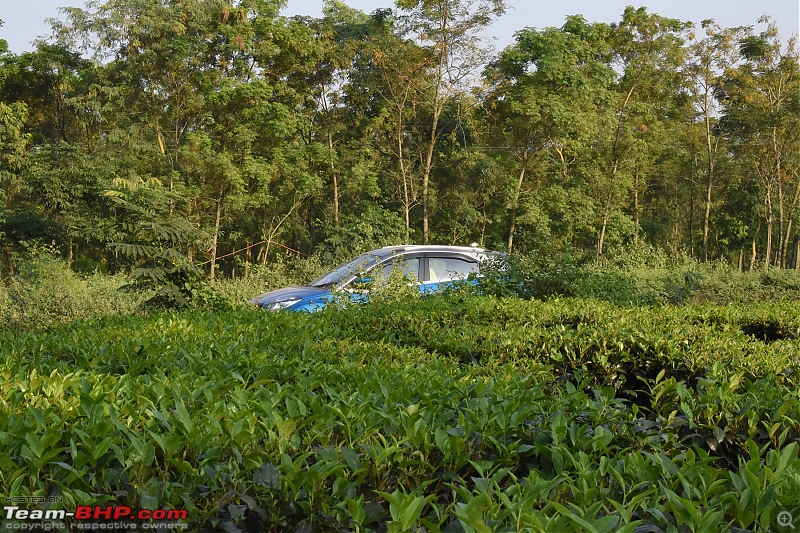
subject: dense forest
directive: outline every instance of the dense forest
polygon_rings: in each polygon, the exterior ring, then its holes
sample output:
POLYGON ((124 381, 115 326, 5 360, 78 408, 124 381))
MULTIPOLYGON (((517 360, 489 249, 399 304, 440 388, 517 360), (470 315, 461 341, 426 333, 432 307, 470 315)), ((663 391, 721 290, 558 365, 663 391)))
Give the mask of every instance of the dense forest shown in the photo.
POLYGON ((481 245, 502 250, 570 249, 598 259, 615 246, 642 243, 704 261, 723 259, 743 270, 800 267, 800 66, 796 44, 781 39, 775 22, 765 18, 758 27, 723 28, 710 19, 697 25, 628 7, 615 24, 589 22, 579 15, 567 17, 562 28, 520 28, 513 44, 496 54, 479 38, 505 7, 502 0, 397 0, 395 8, 363 13, 335 0, 327 1, 322 18, 280 16, 280 0, 110 0, 67 9, 53 25, 53 38, 17 56, 0 40, 0 256, 5 276, 14 275, 15 259, 45 248, 62 256, 75 269, 113 271, 145 263, 176 273, 194 270, 208 277, 236 276, 285 254, 314 255, 332 261, 369 247, 407 242, 481 245))

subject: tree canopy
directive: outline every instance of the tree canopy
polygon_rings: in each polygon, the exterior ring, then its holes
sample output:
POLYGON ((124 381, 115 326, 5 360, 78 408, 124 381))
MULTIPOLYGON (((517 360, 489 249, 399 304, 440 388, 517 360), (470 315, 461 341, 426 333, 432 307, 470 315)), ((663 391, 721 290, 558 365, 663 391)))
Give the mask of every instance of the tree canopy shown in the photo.
POLYGON ((800 65, 795 41, 783 42, 773 21, 759 34, 752 27, 724 28, 710 20, 696 25, 628 7, 616 23, 595 23, 575 13, 559 28, 520 28, 513 44, 496 53, 481 43, 480 33, 506 8, 502 0, 398 0, 394 8, 363 13, 337 0, 327 1, 321 18, 280 16, 281 3, 267 0, 110 0, 64 10, 65 19, 54 23, 54 38, 16 56, 0 41, 0 248, 7 273, 13 273, 13 257, 46 245, 58 251, 76 268, 135 269, 146 275, 195 272, 213 277, 241 272, 240 265, 269 262, 288 249, 332 261, 370 247, 404 242, 477 243, 492 248, 528 252, 550 246, 602 257, 608 248, 638 241, 703 260, 725 259, 746 268, 797 267, 800 244, 800 65))

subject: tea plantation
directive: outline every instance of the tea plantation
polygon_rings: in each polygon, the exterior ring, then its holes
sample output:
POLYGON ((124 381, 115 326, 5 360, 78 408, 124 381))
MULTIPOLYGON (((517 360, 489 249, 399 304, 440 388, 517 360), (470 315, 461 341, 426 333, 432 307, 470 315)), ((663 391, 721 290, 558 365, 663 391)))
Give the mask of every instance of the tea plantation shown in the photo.
POLYGON ((75 321, 51 329, 0 331, 0 496, 61 496, 64 508, 112 503, 139 508, 188 509, 190 530, 243 531, 788 531, 800 525, 800 392, 800 314, 796 303, 624 306, 587 299, 522 300, 458 295, 329 310, 315 315, 238 310, 128 315, 75 321))

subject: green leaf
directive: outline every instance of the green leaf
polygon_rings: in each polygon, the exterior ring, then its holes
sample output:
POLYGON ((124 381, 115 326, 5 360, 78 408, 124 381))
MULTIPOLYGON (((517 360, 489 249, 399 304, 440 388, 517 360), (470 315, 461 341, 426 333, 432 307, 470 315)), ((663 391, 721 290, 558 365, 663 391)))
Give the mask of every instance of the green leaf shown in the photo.
POLYGON ((232 520, 236 521, 240 518, 243 517, 247 509, 247 505, 239 505, 229 504, 227 507, 230 516, 232 520))
POLYGON ((175 406, 178 419, 184 427, 187 433, 188 434, 192 434, 194 426, 191 417, 186 408, 183 402, 178 398, 175 402, 175 406))
POLYGON ((158 500, 155 498, 146 494, 142 494, 140 501, 140 505, 141 509, 154 510, 158 509, 158 500))
POLYGON ((296 428, 296 422, 292 419, 287 419, 278 423, 277 427, 279 434, 280 438, 289 438, 294 432, 296 428))
POLYGON ((790 464, 796 462, 798 457, 798 451, 800 447, 797 442, 791 442, 790 444, 786 445, 780 453, 777 467, 775 470, 776 475, 777 473, 785 471, 790 464))
POLYGON ((346 446, 342 446, 341 450, 343 458, 348 466, 352 471, 358 471, 361 467, 361 460, 358 453, 346 446))
POLYGON ((618 524, 620 520, 619 516, 612 515, 608 515, 593 521, 592 524, 596 529, 600 533, 608 533, 618 530, 618 524))
POLYGON ((421 514, 422 510, 426 503, 424 497, 419 496, 408 502, 404 502, 405 506, 401 523, 401 525, 404 530, 408 530, 415 522, 421 514))
POLYGON ((253 481, 269 489, 280 489, 280 475, 278 470, 272 463, 267 463, 258 468, 254 474, 253 481))

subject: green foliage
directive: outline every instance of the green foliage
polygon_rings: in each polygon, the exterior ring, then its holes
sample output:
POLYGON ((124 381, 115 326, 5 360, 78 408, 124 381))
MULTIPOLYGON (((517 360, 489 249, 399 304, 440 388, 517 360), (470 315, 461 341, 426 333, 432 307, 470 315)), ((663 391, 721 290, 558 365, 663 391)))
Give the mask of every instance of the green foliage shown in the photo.
POLYGON ((350 259, 358 254, 378 248, 403 242, 404 229, 402 221, 398 214, 379 206, 368 205, 363 211, 353 215, 343 216, 339 228, 332 227, 330 223, 322 224, 322 231, 329 236, 317 247, 316 253, 325 264, 337 264, 350 259))
POLYGON ((378 279, 372 281, 369 285, 369 303, 390 301, 397 302, 410 302, 419 299, 421 295, 416 279, 412 276, 404 276, 401 269, 394 269, 394 270, 378 279))
POLYGON ((590 262, 579 254, 554 251, 538 252, 530 256, 510 255, 503 264, 489 265, 475 290, 480 293, 504 297, 509 296, 543 299, 560 296, 590 298, 612 302, 620 305, 639 304, 644 305, 693 303, 707 301, 722 303, 738 302, 742 303, 800 299, 800 270, 779 270, 742 272, 722 262, 701 263, 686 257, 671 259, 662 251, 647 245, 615 248, 599 263, 590 262))
POLYGON ((97 272, 81 275, 72 271, 64 261, 46 252, 39 252, 31 257, 16 262, 17 268, 15 275, 0 286, 0 327, 19 328, 42 328, 73 320, 133 312, 146 296, 141 293, 122 292, 120 288, 129 280, 124 276, 111 276, 97 272))
POLYGON ((260 0, 110 0, 70 9, 54 29, 59 42, 16 57, 0 42, 0 242, 5 266, 0 298, 0 496, 63 496, 69 505, 114 502, 142 508, 186 507, 193 529, 237 531, 331 530, 446 531, 666 531, 769 530, 782 509, 800 516, 798 354, 800 273, 786 268, 798 251, 798 55, 794 43, 784 48, 772 23, 762 35, 704 24, 708 38, 694 46, 686 24, 630 7, 611 25, 569 16, 562 28, 520 31, 515 42, 493 62, 474 36, 505 8, 503 1, 401 0, 401 17, 382 9, 369 16, 332 1, 321 19, 281 18, 277 3, 260 0), (398 276, 372 286, 372 303, 358 306, 352 297, 316 315, 259 312, 243 303, 261 292, 307 280, 358 251, 411 240, 419 233, 426 240, 485 243, 526 253, 447 294, 425 296, 398 276), (129 276, 78 275, 54 257, 58 251, 77 261, 131 272, 129 276), (142 300, 155 307, 203 307, 215 310, 131 314, 142 300), (486 90, 468 91, 469 73, 484 63, 486 90), (286 249, 308 252, 311 259, 284 261, 286 249), (216 268, 242 279, 217 282, 216 268), (764 272, 739 272, 749 261, 764 272))
MULTIPOLYGON (((367 14, 337 2, 327 3, 321 17, 281 17, 277 4, 260 0, 107 0, 65 10, 64 20, 53 21, 53 40, 19 56, 0 49, 0 224, 20 230, 19 218, 35 214, 45 244, 55 240, 68 260, 134 268, 138 251, 127 247, 128 257, 108 251, 107 242, 138 244, 104 191, 114 188, 113 181, 157 178, 184 202, 168 214, 199 232, 188 249, 176 249, 215 280, 243 272, 241 261, 255 265, 276 260, 281 244, 333 263, 379 244, 424 241, 458 244, 475 243, 530 255, 546 246, 608 259, 610 247, 653 246, 675 261, 682 256, 783 268, 796 264, 800 174, 798 55, 795 43, 784 43, 771 20, 761 34, 748 27, 725 29, 708 20, 694 33, 686 23, 637 8, 626 8, 616 22, 592 22, 575 13, 559 28, 521 29, 509 47, 493 57, 478 35, 507 6, 500 0, 411 0, 367 14), (476 76, 479 65, 487 65, 480 82, 476 76)), ((197 280, 176 271, 163 303, 185 305, 197 280)), ((6 229, 1 246, 7 271, 14 271, 9 258, 26 246, 6 229)), ((678 300, 695 298, 703 289, 685 291, 683 277, 666 289, 678 300)), ((539 293, 582 291, 545 282, 539 293)), ((592 285, 606 287, 614 281, 594 278, 592 285)), ((673 297, 655 289, 657 299, 673 297)))
POLYGON ((659 303, 660 299, 660 294, 657 289, 647 286, 642 286, 637 276, 642 271, 632 271, 621 269, 605 269, 587 265, 580 270, 577 276, 575 294, 585 298, 591 298, 615 303, 619 305, 627 305, 634 304, 647 305, 659 303))
POLYGON ((203 235, 186 219, 175 212, 185 200, 179 196, 165 189, 157 178, 146 181, 139 179, 130 181, 118 180, 119 188, 107 191, 106 195, 119 210, 125 241, 110 243, 110 247, 118 254, 130 260, 134 266, 128 288, 135 290, 152 290, 155 294, 144 303, 152 307, 187 307, 199 292, 204 293, 207 282, 202 278, 200 269, 191 261, 188 254, 192 246, 198 244, 203 235))
POLYGON ((262 265, 250 265, 246 263, 241 266, 246 272, 244 276, 234 279, 222 279, 213 284, 213 288, 218 296, 224 300, 225 305, 236 306, 249 306, 249 300, 260 294, 289 286, 303 285, 321 276, 330 270, 330 265, 322 263, 317 255, 307 258, 291 257, 287 256, 278 256, 269 263, 262 265))
POLYGON ((101 501, 141 507, 188 508, 190 528, 252 531, 322 528, 340 530, 587 531, 768 529, 782 510, 795 511, 799 476, 800 398, 797 393, 797 346, 800 324, 792 305, 620 307, 588 300, 523 301, 453 295, 332 309, 318 314, 266 313, 256 310, 174 312, 74 322, 48 331, 0 331, 0 479, 6 495, 62 495, 69 506, 101 501), (787 335, 767 343, 743 332, 743 327, 756 320, 774 323, 787 335))
POLYGON ((481 293, 499 296, 516 296, 527 299, 542 299, 557 295, 574 296, 577 290, 577 284, 581 271, 573 255, 548 250, 535 252, 528 256, 510 255, 483 269, 478 289, 481 293))
MULTIPOLYGON (((5 233, 2 228, 8 219, 7 211, 9 202, 13 196, 25 188, 23 183, 19 176, 20 172, 26 163, 26 150, 30 137, 23 132, 23 127, 28 111, 27 106, 21 103, 6 104, 0 101, 0 241, 5 241, 5 233)), ((0 68, 0 82, 4 71, 0 68)), ((0 49, 0 54, 5 50, 0 49)))

